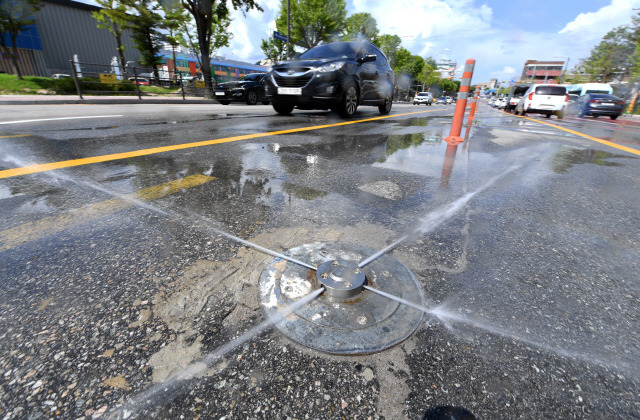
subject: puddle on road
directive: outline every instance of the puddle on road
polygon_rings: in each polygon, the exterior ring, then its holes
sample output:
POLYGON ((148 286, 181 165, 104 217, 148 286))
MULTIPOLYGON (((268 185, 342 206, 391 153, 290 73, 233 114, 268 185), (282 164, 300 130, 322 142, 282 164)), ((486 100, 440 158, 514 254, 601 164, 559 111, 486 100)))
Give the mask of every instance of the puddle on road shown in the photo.
POLYGON ((563 147, 552 157, 551 166, 554 172, 559 173, 567 173, 570 168, 575 165, 588 163, 600 166, 612 166, 617 167, 626 166, 622 163, 606 160, 609 159, 637 159, 636 157, 627 155, 622 155, 605 152, 600 150, 575 148, 573 147, 563 147))

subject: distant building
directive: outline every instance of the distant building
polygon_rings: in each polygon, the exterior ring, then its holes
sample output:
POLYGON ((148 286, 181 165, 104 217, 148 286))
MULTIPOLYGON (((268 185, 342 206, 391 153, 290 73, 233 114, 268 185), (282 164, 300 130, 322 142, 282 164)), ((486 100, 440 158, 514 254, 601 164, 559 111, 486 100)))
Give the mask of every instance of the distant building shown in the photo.
POLYGON ((497 79, 490 79, 490 81, 488 82, 483 82, 475 84, 476 88, 476 90, 481 91, 490 90, 495 88, 497 84, 497 79))
MULTIPOLYGON (((93 76, 97 73, 109 73, 113 71, 111 64, 113 56, 117 56, 115 37, 106 29, 100 29, 91 13, 102 8, 70 0, 43 0, 44 5, 35 15, 35 24, 30 25, 18 35, 17 43, 18 49, 18 64, 23 75, 48 77, 56 73, 72 74, 70 61, 76 54, 81 64, 81 70, 87 75, 93 76)), ((266 71, 267 67, 226 59, 222 57, 214 57, 211 61, 212 71, 218 81, 234 80, 246 74, 266 71)), ((185 48, 177 48, 176 63, 173 63, 173 55, 170 44, 167 50, 160 51, 163 61, 160 70, 178 70, 185 76, 194 76, 200 72, 197 58, 185 48)), ((124 55, 128 66, 136 66, 138 73, 148 70, 139 64, 140 54, 133 43, 129 31, 125 31, 122 38, 125 49, 124 55)), ((10 57, 8 51, 2 51, 0 55, 0 70, 13 74, 10 57)), ((6 37, 7 45, 12 46, 8 34, 0 34, 6 37)))
POLYGON ((549 61, 527 60, 524 65, 521 77, 521 82, 537 84, 558 84, 561 78, 564 65, 564 61, 549 61))
POLYGON ((436 71, 439 72, 442 78, 451 79, 455 76, 455 72, 457 67, 457 63, 453 60, 445 59, 440 59, 437 63, 437 67, 436 71))
MULTIPOLYGON (((71 74, 70 60, 77 54, 79 61, 109 65, 112 58, 117 55, 115 37, 106 29, 100 29, 91 13, 101 9, 98 7, 69 0, 43 0, 43 6, 35 15, 35 24, 30 25, 18 35, 17 43, 18 49, 18 64, 24 75, 47 76, 58 73, 71 74)), ((125 30, 122 41, 125 48, 125 59, 134 63, 138 61, 140 54, 135 48, 129 32, 125 30)), ((9 54, 3 51, 0 69, 8 73, 13 73, 9 54)), ((11 46, 10 38, 6 45, 11 46)), ((101 71, 108 72, 106 67, 101 71)))

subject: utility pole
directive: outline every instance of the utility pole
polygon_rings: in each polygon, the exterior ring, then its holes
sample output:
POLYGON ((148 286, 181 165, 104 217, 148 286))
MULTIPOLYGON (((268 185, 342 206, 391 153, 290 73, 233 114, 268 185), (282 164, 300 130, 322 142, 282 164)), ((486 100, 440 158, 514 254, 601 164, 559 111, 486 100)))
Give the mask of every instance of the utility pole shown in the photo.
POLYGON ((564 70, 562 71, 560 80, 559 84, 562 84, 564 81, 565 76, 568 69, 569 61, 570 61, 570 57, 560 56, 556 56, 553 58, 561 58, 566 59, 564 70))
POLYGON ((290 60, 290 0, 287 0, 287 60, 290 60))

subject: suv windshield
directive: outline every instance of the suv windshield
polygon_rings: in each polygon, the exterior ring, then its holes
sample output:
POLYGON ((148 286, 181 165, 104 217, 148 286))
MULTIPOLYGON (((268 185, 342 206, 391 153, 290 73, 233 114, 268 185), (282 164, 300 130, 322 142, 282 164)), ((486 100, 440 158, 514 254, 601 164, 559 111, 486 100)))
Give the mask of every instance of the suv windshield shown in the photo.
POLYGON ((562 86, 540 86, 535 88, 535 94, 546 95, 560 95, 558 96, 566 95, 566 87, 562 86))
POLYGON ((355 58, 362 45, 361 43, 351 42, 345 42, 341 43, 334 43, 322 45, 313 48, 300 55, 298 59, 309 59, 332 58, 355 58))

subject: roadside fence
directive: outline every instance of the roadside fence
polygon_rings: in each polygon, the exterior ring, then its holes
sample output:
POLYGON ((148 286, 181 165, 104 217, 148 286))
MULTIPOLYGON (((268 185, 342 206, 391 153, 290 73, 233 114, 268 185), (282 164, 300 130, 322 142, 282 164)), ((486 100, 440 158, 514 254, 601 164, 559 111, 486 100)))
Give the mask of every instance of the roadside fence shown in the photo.
POLYGON ((81 62, 69 60, 73 79, 79 99, 83 99, 83 94, 102 95, 116 95, 131 96, 135 95, 141 100, 143 96, 174 95, 180 95, 184 101, 187 96, 202 96, 204 92, 204 82, 178 72, 165 70, 150 71, 145 68, 130 66, 124 67, 104 64, 81 62), (158 87, 150 92, 140 86, 158 87))

